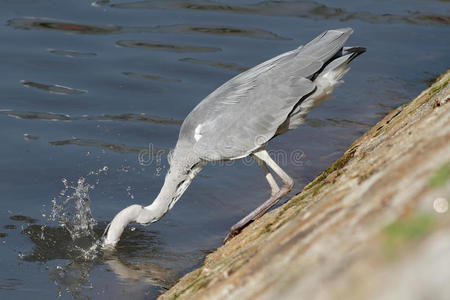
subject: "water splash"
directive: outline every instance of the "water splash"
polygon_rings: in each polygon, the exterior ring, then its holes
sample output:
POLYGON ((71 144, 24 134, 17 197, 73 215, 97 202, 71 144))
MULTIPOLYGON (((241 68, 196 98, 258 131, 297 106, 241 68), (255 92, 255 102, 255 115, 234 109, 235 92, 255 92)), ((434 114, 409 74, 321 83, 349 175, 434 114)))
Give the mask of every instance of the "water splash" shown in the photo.
MULTIPOLYGON (((109 171, 107 166, 88 173, 74 182, 64 178, 62 180, 63 187, 57 196, 52 199, 50 208, 43 206, 42 213, 44 224, 37 224, 38 220, 26 216, 14 215, 9 219, 19 222, 27 222, 28 226, 20 232, 25 235, 33 242, 33 249, 28 252, 17 252, 21 261, 44 263, 49 279, 55 284, 57 297, 71 297, 75 299, 91 299, 96 282, 92 280, 90 275, 93 270, 99 267, 108 269, 115 273, 119 281, 125 284, 132 281, 134 286, 138 282, 147 289, 151 286, 151 290, 155 298, 164 290, 174 284, 177 275, 171 268, 165 267, 151 260, 170 259, 170 254, 161 255, 157 249, 160 244, 156 233, 148 230, 142 230, 138 227, 127 227, 123 234, 122 243, 113 252, 102 248, 102 238, 108 222, 97 222, 93 216, 90 204, 90 193, 99 184, 101 175, 109 171), (132 258, 133 263, 126 262, 132 258)), ((132 186, 127 186, 126 190, 130 198, 134 198, 132 186)), ((123 167, 127 172, 130 167, 123 167)), ((177 252, 173 257, 179 257, 177 252)))
MULTIPOLYGON (((91 212, 89 191, 94 189, 96 185, 87 183, 85 177, 80 177, 75 185, 64 178, 62 180, 64 187, 60 192, 58 196, 52 199, 52 204, 51 211, 48 218, 48 222, 57 222, 61 229, 68 232, 69 245, 78 255, 78 259, 94 260, 98 255, 101 242, 98 232, 94 231, 94 226, 98 224, 91 212)), ((86 176, 97 176, 95 184, 99 184, 99 175, 108 171, 108 167, 104 166, 103 168, 89 172, 86 176)), ((41 231, 42 240, 46 238, 45 233, 45 224, 41 231)))
POLYGON ((29 221, 29 226, 22 230, 22 233, 28 236, 34 245, 32 250, 26 253, 18 252, 19 258, 24 261, 36 261, 45 263, 49 278, 55 283, 58 297, 68 294, 77 299, 84 299, 86 294, 93 287, 89 279, 89 272, 103 262, 103 253, 101 249, 102 234, 106 226, 105 222, 98 223, 93 216, 90 205, 90 193, 99 183, 100 175, 108 171, 108 166, 89 172, 85 177, 81 177, 75 182, 71 182, 63 177, 62 182, 64 186, 57 196, 52 199, 51 210, 43 206, 42 215, 45 221, 43 225, 34 223, 38 220, 22 216, 12 216, 11 220, 24 221, 29 221), (66 264, 62 266, 61 262, 66 260, 66 264))
POLYGON ((67 228, 73 241, 82 237, 94 235, 93 228, 96 223, 91 211, 90 207, 89 190, 95 187, 85 182, 85 177, 79 178, 76 186, 73 186, 68 183, 67 179, 63 178, 62 181, 65 187, 60 193, 61 196, 66 198, 60 203, 58 203, 58 199, 54 198, 52 201, 52 210, 49 219, 52 221, 57 221, 61 226, 67 228))
POLYGON ((131 186, 127 186, 126 190, 128 195, 129 198, 130 196, 130 199, 134 199, 134 195, 132 189, 132 187, 131 186))

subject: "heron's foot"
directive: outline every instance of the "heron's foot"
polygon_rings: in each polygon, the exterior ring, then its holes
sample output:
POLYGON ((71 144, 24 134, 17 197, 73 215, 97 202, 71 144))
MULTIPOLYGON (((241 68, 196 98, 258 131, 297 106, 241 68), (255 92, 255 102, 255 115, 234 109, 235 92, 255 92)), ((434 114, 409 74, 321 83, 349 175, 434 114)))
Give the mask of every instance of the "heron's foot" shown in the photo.
POLYGON ((259 218, 265 214, 267 210, 273 206, 284 196, 290 192, 293 186, 293 181, 282 186, 282 187, 277 193, 273 195, 265 202, 260 206, 238 222, 232 226, 229 232, 224 239, 223 244, 224 244, 235 236, 239 234, 242 230, 255 220, 259 218))
POLYGON ((246 219, 248 216, 245 218, 244 218, 240 221, 231 227, 230 231, 229 231, 224 240, 223 243, 224 244, 229 240, 236 236, 247 226, 254 220, 250 219, 246 219))
POLYGON ((222 245, 223 244, 224 244, 229 240, 233 238, 235 236, 241 232, 236 231, 232 231, 230 230, 223 241, 222 245))

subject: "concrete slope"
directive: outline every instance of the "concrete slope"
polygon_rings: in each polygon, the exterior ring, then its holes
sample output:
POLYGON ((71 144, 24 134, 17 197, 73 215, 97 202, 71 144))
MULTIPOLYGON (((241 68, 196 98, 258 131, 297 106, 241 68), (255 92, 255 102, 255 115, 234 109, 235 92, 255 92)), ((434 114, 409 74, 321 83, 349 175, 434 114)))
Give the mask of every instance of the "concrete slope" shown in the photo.
POLYGON ((450 291, 450 189, 450 103, 449 70, 437 82, 411 102, 396 109, 352 144, 342 157, 284 205, 270 212, 252 224, 239 235, 207 257, 200 268, 186 275, 159 299, 391 299, 449 299, 450 291))

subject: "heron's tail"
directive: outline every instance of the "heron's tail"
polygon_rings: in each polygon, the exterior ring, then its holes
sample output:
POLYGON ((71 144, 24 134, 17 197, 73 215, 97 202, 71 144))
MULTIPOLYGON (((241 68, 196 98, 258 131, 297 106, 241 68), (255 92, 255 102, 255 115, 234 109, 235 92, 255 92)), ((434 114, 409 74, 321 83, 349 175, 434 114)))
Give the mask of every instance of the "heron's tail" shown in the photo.
POLYGON ((322 70, 319 71, 314 78, 318 91, 320 91, 324 97, 322 99, 318 98, 314 106, 319 104, 329 97, 336 86, 343 82, 341 80, 345 74, 349 71, 350 67, 349 68, 348 63, 358 56, 366 51, 366 48, 362 47, 346 47, 334 55, 335 56, 326 63, 322 70))
POLYGON ((308 56, 314 59, 322 62, 326 62, 342 49, 345 43, 349 37, 353 32, 353 28, 340 28, 342 29, 337 29, 325 31, 300 49, 299 55, 303 55, 308 56))

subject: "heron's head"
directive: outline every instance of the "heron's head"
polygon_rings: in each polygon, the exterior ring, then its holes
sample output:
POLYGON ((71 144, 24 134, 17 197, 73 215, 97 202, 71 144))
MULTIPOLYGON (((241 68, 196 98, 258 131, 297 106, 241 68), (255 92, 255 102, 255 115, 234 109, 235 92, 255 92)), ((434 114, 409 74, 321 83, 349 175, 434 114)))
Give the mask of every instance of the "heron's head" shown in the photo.
POLYGON ((141 224, 147 224, 152 223, 158 220, 161 215, 150 206, 144 207, 140 205, 135 204, 128 207, 119 212, 113 219, 106 229, 106 236, 103 242, 103 247, 109 248, 111 247, 115 247, 119 241, 122 233, 128 224, 132 222, 137 222, 141 224))

